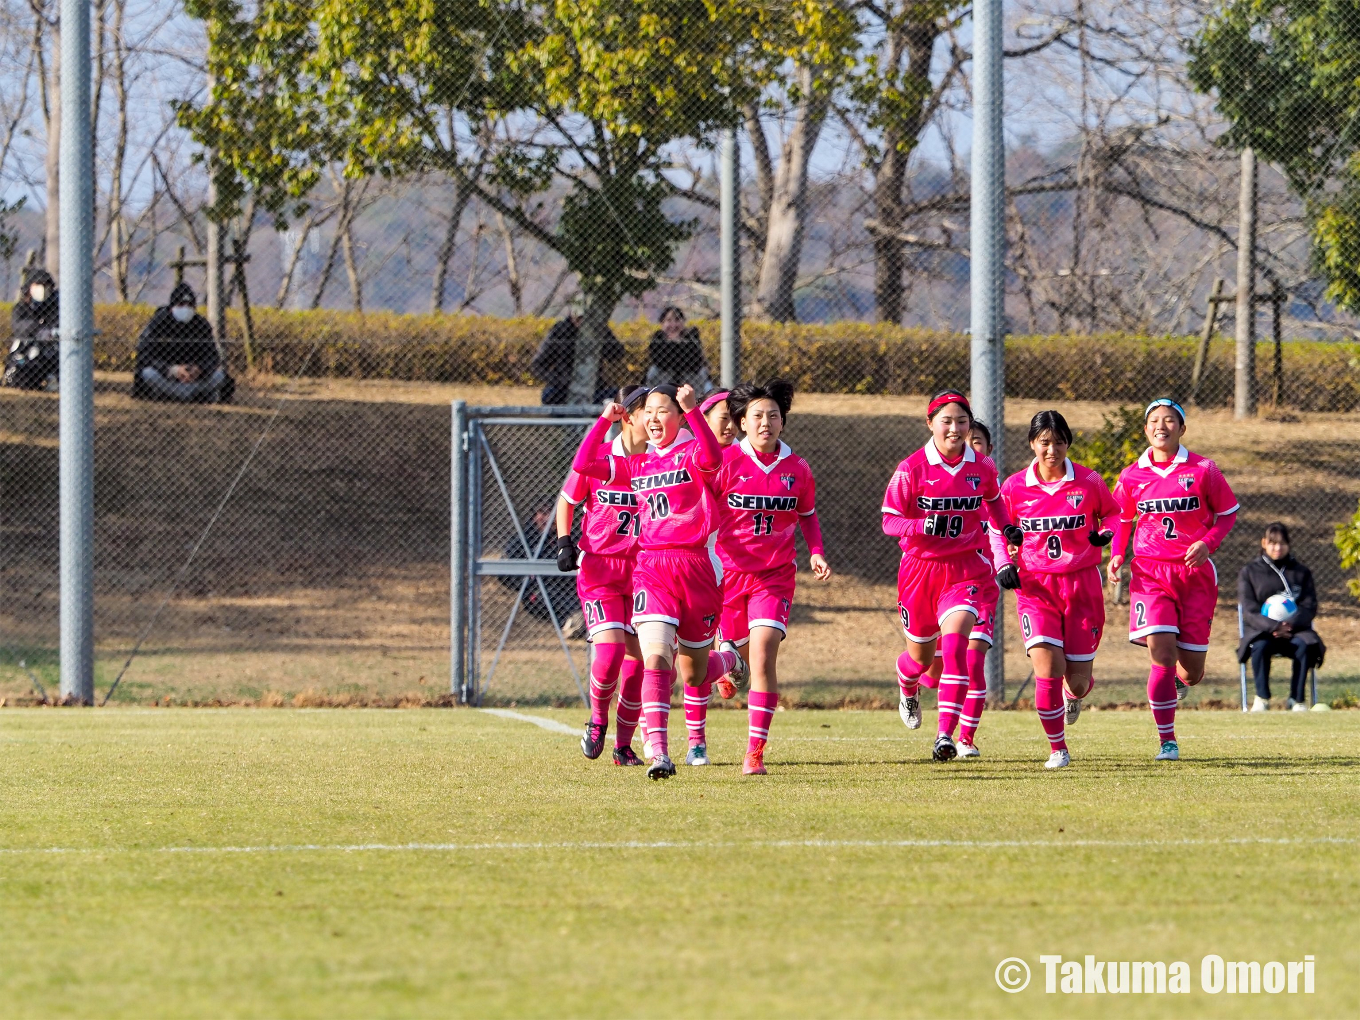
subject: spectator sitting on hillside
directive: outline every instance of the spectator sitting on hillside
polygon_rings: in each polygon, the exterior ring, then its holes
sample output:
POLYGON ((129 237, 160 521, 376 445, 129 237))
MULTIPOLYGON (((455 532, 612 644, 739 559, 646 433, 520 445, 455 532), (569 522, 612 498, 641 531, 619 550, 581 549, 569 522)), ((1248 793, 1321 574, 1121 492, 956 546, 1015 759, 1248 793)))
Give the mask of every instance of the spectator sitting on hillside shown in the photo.
MULTIPOLYGON (((531 369, 535 377, 544 383, 541 395, 542 405, 560 405, 568 403, 575 361, 575 349, 583 316, 583 305, 575 300, 570 307, 567 316, 553 325, 542 342, 531 364, 531 369)), ((625 349, 611 331, 606 327, 598 368, 593 403, 600 403, 612 396, 614 391, 608 380, 614 374, 607 370, 607 364, 623 360, 625 349)))
POLYGON ((1308 669, 1323 662, 1325 645, 1312 628, 1317 602, 1312 571, 1291 555, 1288 529, 1282 522, 1268 524, 1261 542, 1262 555, 1244 566, 1239 573, 1238 590, 1243 632, 1238 651, 1239 662, 1251 662, 1255 683, 1256 694, 1251 711, 1267 711, 1271 695, 1269 680, 1270 660, 1273 655, 1292 659, 1291 692, 1286 707, 1296 710, 1307 710, 1306 678, 1308 669), (1263 614, 1264 603, 1270 596, 1286 592, 1294 601, 1298 611, 1288 621, 1276 621, 1263 614))
POLYGON ((704 351, 697 328, 686 325, 685 313, 677 306, 669 305, 662 309, 659 319, 660 328, 652 334, 649 346, 649 366, 646 376, 646 385, 653 387, 666 384, 677 386, 689 384, 701 395, 712 392, 714 385, 706 363, 704 351))
POLYGON ((235 384, 224 368, 208 320, 196 312, 195 294, 187 284, 181 283, 173 288, 168 305, 157 309, 139 337, 136 353, 132 394, 133 398, 198 403, 230 403, 235 384))
POLYGON ((58 329, 59 325, 59 296, 52 276, 43 268, 31 272, 21 295, 12 308, 11 317, 13 338, 5 363, 3 380, 5 385, 23 389, 56 389, 60 363, 58 329))

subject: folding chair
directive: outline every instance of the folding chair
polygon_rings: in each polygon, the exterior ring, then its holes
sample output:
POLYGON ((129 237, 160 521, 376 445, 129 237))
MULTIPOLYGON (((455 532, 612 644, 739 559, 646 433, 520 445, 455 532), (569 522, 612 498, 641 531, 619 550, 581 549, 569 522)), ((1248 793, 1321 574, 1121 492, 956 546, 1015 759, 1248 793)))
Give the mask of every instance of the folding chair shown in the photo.
MULTIPOLYGON (((1240 690, 1241 710, 1244 712, 1248 711, 1247 699, 1248 695, 1247 674, 1246 663, 1239 663, 1240 680, 1240 690)), ((1316 681, 1316 665, 1311 665, 1308 676, 1310 694, 1309 701, 1310 708, 1317 704, 1316 681)), ((1243 614, 1240 602, 1237 607, 1239 642, 1244 635, 1243 614)))

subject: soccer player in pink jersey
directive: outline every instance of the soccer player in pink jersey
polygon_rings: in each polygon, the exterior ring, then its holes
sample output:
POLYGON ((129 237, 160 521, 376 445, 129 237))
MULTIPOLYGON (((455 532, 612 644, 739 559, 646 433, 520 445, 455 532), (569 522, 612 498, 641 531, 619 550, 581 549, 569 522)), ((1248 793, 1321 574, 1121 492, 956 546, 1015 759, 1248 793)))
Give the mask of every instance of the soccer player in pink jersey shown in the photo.
POLYGON ((1080 712, 1081 698, 1090 692, 1093 663, 1105 623, 1104 594, 1100 566, 1103 550, 1111 541, 1120 509, 1099 473, 1071 461, 1067 455, 1073 435, 1063 415, 1052 409, 1034 415, 1027 435, 1034 459, 1026 469, 1012 475, 1002 484, 1001 495, 1010 516, 1024 537, 1017 547, 995 537, 992 544, 1001 587, 1016 590, 1021 633, 1035 673, 1035 706, 1052 749, 1046 768, 1062 768, 1070 763, 1064 725, 1080 712), (1064 679, 1073 699, 1064 705, 1064 679))
POLYGON ((965 396, 948 390, 929 401, 926 418, 932 436, 925 446, 900 463, 887 487, 881 508, 883 532, 898 538, 903 553, 898 576, 898 607, 908 647, 898 659, 899 713, 909 729, 920 726, 919 682, 933 660, 937 640, 943 654, 939 693, 939 723, 932 755, 936 761, 949 761, 958 755, 953 736, 968 690, 966 646, 994 578, 982 525, 984 517, 1010 541, 1020 542, 1021 534, 1011 523, 1000 500, 998 472, 989 458, 979 458, 967 440, 973 417, 965 396))
POLYGON ((721 510, 717 549, 723 568, 722 649, 734 652, 745 646, 750 675, 748 706, 748 745, 743 765, 745 775, 766 775, 763 758, 778 697, 776 663, 779 646, 786 634, 796 577, 795 531, 801 529, 808 546, 813 574, 822 581, 832 574, 825 557, 815 502, 815 483, 810 467, 781 438, 794 394, 790 384, 777 380, 762 386, 744 383, 732 390, 727 402, 744 438, 727 449, 713 489, 721 510))
POLYGON ((1121 512, 1107 573, 1112 584, 1117 582, 1131 534, 1134 542, 1130 586, 1130 641, 1148 646, 1151 662, 1148 697, 1161 744, 1155 760, 1179 760, 1174 724, 1178 697, 1177 685, 1194 686, 1203 678, 1212 622, 1218 594, 1216 569, 1210 558, 1234 525, 1239 503, 1215 462, 1187 450, 1181 442, 1186 430, 1184 409, 1169 397, 1152 401, 1145 411, 1145 432, 1150 448, 1121 473, 1113 494, 1121 512))
MULTIPOLYGON (((613 761, 620 766, 643 765, 630 745, 641 714, 642 656, 632 623, 632 574, 640 523, 637 499, 628 485, 587 477, 571 471, 564 485, 558 505, 558 566, 562 571, 578 570, 577 590, 593 651, 590 681, 591 715, 581 742, 583 754, 592 761, 601 755, 608 727, 610 702, 617 687, 618 703, 613 761), (571 534, 575 506, 584 505, 584 520, 579 554, 571 534)), ((648 443, 641 410, 649 391, 643 386, 619 393, 625 412, 619 436, 608 446, 612 455, 627 456, 644 452, 648 443)))
MULTIPOLYGON (((994 642, 995 619, 1001 592, 994 580, 990 580, 980 593, 979 615, 969 635, 966 654, 968 679, 968 687, 959 719, 959 738, 956 744, 959 758, 981 757, 981 752, 974 743, 986 702, 985 660, 994 642)), ((990 431, 984 423, 975 419, 971 424, 967 442, 979 457, 990 458, 993 447, 990 431)), ((930 669, 921 677, 921 685, 937 689, 943 665, 942 651, 937 647, 930 669)), ((989 530, 983 522, 984 535, 989 530)))
POLYGON ((643 708, 654 756, 646 772, 651 779, 671 778, 676 770, 667 750, 673 663, 683 683, 693 686, 731 671, 736 664, 730 653, 709 654, 721 610, 721 591, 706 549, 707 537, 717 526, 717 508, 710 486, 721 463, 722 450, 695 402, 692 386, 652 388, 642 410, 649 441, 646 452, 624 457, 605 452, 601 442, 610 425, 624 416, 624 407, 612 402, 584 439, 571 467, 584 476, 628 484, 638 499, 641 518, 638 550, 633 573, 633 620, 644 657, 643 708))

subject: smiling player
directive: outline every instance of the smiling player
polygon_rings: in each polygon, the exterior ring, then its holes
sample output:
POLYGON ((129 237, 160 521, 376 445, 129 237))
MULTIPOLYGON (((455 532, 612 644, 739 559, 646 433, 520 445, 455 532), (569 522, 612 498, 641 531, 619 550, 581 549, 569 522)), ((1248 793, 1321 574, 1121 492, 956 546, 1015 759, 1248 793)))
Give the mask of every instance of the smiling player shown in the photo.
POLYGON ((1239 503, 1215 462, 1187 450, 1181 441, 1187 430, 1183 407, 1167 397, 1152 401, 1145 410, 1145 432, 1150 448, 1121 473, 1113 495, 1122 510, 1107 571, 1111 583, 1117 582, 1130 536, 1134 539, 1130 586, 1130 641, 1148 646, 1151 662, 1147 693, 1161 744, 1156 760, 1179 760, 1174 728, 1178 681, 1187 687, 1197 685, 1203 677, 1212 621, 1218 594, 1216 569, 1210 558, 1234 525, 1239 503))

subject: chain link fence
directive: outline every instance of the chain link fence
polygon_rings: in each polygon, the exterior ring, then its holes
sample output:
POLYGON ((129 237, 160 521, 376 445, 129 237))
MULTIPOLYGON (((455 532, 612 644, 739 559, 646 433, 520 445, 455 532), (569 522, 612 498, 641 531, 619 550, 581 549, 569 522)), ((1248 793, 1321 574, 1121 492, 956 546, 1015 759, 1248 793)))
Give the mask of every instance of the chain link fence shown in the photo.
MULTIPOLYGON (((833 705, 891 699, 895 549, 878 531, 877 503, 894 463, 924 441, 924 398, 968 381, 970 18, 966 4, 595 0, 569 8, 544 2, 217 4, 107 0, 96 19, 97 520, 97 689, 120 700, 415 704, 448 700, 449 400, 492 406, 570 399, 570 343, 602 347, 601 388, 680 373, 711 382, 718 376, 720 136, 736 132, 744 374, 798 386, 788 439, 815 468, 834 581, 801 583, 787 666, 791 702, 833 705), (212 222, 224 236, 218 341, 237 386, 233 403, 180 405, 131 398, 137 335, 179 279, 203 293, 212 222), (568 349, 566 368, 535 356, 552 328, 568 349)), ((1286 521, 1317 580, 1330 652, 1323 685, 1360 679, 1349 641, 1358 619, 1333 537, 1360 501, 1359 217, 1356 213, 1357 14, 1346 5, 1264 7, 1244 0, 1023 0, 1006 6, 1006 471, 1023 467, 1028 416, 1057 406, 1082 434, 1081 455, 1129 456, 1127 409, 1168 393, 1192 405, 1188 445, 1218 460, 1243 502, 1239 525, 1219 555, 1222 600, 1207 700, 1235 690, 1233 583, 1268 520, 1286 521), (1255 335, 1255 413, 1234 420, 1236 332, 1255 335), (1256 184, 1242 188, 1249 150, 1256 184)), ((0 389, 0 697, 28 701, 56 688, 57 397, 49 390, 0 389)), ((57 270, 54 79, 55 0, 0 0, 0 188, 0 289, 26 303, 38 269, 57 270)), ((567 581, 489 584, 483 626, 495 639, 516 610, 488 698, 570 702, 578 696, 553 620, 582 668, 567 581)), ((530 543, 568 456, 561 443, 510 429, 487 432, 530 543)), ((1141 659, 1123 645, 1116 604, 1097 673, 1114 701, 1135 699, 1141 659)), ((488 554, 504 554, 520 536, 504 516, 490 521, 488 554)), ((1017 647, 1007 663, 1013 689, 1029 671, 1017 647)))

